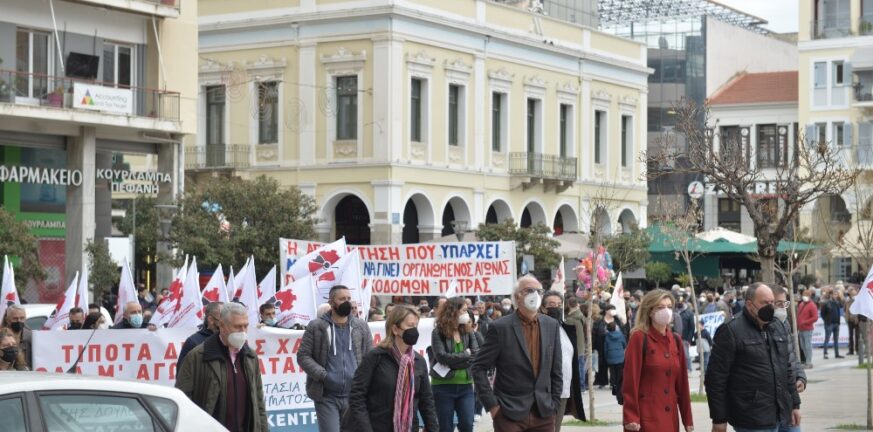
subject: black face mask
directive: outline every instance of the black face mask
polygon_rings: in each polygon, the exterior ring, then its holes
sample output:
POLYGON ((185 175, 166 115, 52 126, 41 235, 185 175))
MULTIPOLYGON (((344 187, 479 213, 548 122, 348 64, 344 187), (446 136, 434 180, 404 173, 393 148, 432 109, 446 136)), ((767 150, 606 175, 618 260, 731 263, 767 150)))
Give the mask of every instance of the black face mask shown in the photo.
POLYGON ((774 319, 775 309, 773 305, 768 304, 758 309, 757 314, 758 318, 765 322, 770 322, 774 319))
POLYGON ((14 322, 10 324, 10 328, 15 332, 17 333, 21 331, 24 327, 24 323, 22 322, 14 322))
POLYGON ((560 323, 562 320, 562 308, 560 307, 549 307, 551 308, 546 308, 546 315, 559 321, 560 323))
POLYGON ((347 301, 334 308, 334 310, 338 315, 342 317, 346 317, 350 315, 352 308, 352 307, 351 303, 347 301))
POLYGON ((405 344, 412 346, 417 343, 419 337, 419 333, 416 327, 414 327, 405 330, 402 334, 402 339, 405 344))
POLYGON ((79 330, 83 328, 83 322, 73 322, 71 321, 68 327, 69 330, 79 330))
POLYGON ((2 357, 0 357, 4 362, 9 363, 13 363, 17 356, 18 352, 18 348, 14 346, 10 347, 2 349, 2 357))

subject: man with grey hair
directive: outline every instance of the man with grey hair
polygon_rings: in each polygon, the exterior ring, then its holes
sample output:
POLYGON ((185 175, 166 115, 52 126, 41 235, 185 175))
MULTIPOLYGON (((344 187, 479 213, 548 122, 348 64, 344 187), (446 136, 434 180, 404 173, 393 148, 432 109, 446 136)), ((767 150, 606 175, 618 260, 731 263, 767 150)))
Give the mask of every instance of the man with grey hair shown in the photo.
POLYGON ((266 415, 261 374, 257 355, 246 343, 249 322, 247 309, 239 303, 228 303, 221 308, 219 330, 193 349, 186 357, 177 375, 176 387, 181 390, 204 411, 210 414, 232 432, 256 431, 267 432, 269 427, 266 415))
POLYGON ((800 400, 795 380, 794 365, 788 357, 788 334, 782 323, 774 323, 775 309, 775 297, 772 290, 764 283, 755 283, 745 292, 746 300, 743 312, 720 326, 715 336, 709 367, 706 371, 705 383, 713 432, 726 432, 728 422, 738 431, 777 431, 779 427, 798 427, 801 421, 800 400))
POLYGON ((111 327, 111 329, 135 329, 142 328, 144 323, 143 310, 141 304, 137 301, 131 301, 124 304, 123 318, 121 321, 111 327))
POLYGON ((336 285, 329 290, 330 311, 311 321, 305 329, 297 356, 298 365, 306 372, 306 394, 314 401, 319 431, 326 432, 339 432, 342 415, 348 408, 348 400, 355 372, 363 357, 373 346, 372 336, 367 323, 352 314, 352 300, 351 291, 345 285, 336 285))
POLYGON ((219 331, 221 308, 224 303, 217 301, 208 303, 204 309, 204 317, 203 322, 199 327, 198 331, 186 339, 179 353, 177 364, 177 369, 180 367, 185 357, 192 349, 200 344, 213 334, 219 331))
POLYGON ((493 322, 486 336, 484 344, 477 355, 471 368, 476 388, 483 405, 491 414, 495 430, 506 431, 553 432, 562 393, 563 384, 560 327, 558 322, 538 313, 543 294, 542 284, 533 276, 522 276, 513 289, 512 301, 517 307, 516 312, 493 322), (488 378, 488 371, 496 369, 493 389, 488 378))

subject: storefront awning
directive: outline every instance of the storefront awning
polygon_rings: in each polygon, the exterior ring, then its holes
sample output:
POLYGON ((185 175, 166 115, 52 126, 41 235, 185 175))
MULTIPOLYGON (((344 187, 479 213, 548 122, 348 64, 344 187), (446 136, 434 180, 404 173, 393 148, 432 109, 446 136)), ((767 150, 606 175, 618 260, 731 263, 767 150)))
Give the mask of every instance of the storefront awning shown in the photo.
POLYGON ((868 69, 873 69, 873 46, 867 46, 856 49, 851 58, 851 63, 854 70, 868 69))

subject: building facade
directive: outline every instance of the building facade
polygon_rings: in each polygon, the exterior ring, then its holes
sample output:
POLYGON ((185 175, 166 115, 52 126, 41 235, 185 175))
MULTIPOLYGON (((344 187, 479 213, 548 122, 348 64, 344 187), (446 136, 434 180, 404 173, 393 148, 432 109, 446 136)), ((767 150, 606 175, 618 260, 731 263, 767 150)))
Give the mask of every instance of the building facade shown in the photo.
POLYGON ((421 242, 511 218, 522 226, 544 223, 556 233, 587 232, 597 214, 603 231, 616 232, 646 221, 647 201, 639 155, 646 137, 646 48, 640 44, 519 8, 489 1, 377 0, 366 2, 307 0, 281 7, 272 1, 211 2, 200 5, 200 125, 196 144, 185 148, 189 183, 220 174, 248 178, 265 174, 315 197, 319 210, 318 236, 325 241, 345 236, 350 243, 367 244, 421 242), (596 213, 592 204, 595 196, 607 196, 610 204, 596 213))
MULTIPOLYGON (((654 71, 648 78, 649 89, 646 144, 649 154, 657 154, 663 151, 682 153, 685 145, 683 137, 673 131, 677 121, 674 105, 684 99, 702 105, 724 84, 739 72, 767 72, 792 70, 797 68, 797 52, 794 45, 770 36, 761 26, 767 22, 763 19, 709 0, 694 0, 681 2, 600 0, 600 23, 604 31, 645 43, 648 49, 648 65, 654 71)), ((663 219, 675 214, 684 213, 689 199, 686 191, 690 182, 702 179, 690 174, 674 172, 673 167, 662 163, 652 163, 648 168, 652 175, 648 184, 650 218, 663 219)))
MULTIPOLYGON (((861 227, 870 225, 873 190, 873 95, 873 17, 873 2, 866 0, 801 0, 799 12, 799 121, 809 142, 823 142, 839 147, 846 165, 861 169, 858 185, 840 196, 824 197, 808 207, 802 216, 802 222, 812 228, 813 235, 821 241, 829 243, 857 241, 861 227)), ((832 259, 821 257, 816 270, 825 281, 848 280, 853 273, 867 272, 850 255, 836 250, 832 259)))
POLYGON ((43 284, 29 286, 24 298, 31 302, 53 302, 77 272, 89 264, 84 248, 88 240, 100 240, 111 235, 113 199, 145 192, 169 202, 182 188, 182 139, 196 132, 196 0, 133 0, 122 2, 103 0, 54 1, 4 0, 0 17, 0 204, 30 226, 39 239, 40 259, 49 276, 43 284), (125 156, 135 161, 132 167, 123 163, 125 156))

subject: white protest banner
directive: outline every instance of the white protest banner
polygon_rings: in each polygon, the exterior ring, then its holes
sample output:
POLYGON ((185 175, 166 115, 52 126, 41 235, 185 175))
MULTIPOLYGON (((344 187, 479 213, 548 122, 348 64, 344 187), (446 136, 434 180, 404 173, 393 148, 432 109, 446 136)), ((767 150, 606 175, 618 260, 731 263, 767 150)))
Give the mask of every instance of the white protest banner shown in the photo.
MULTIPOLYGON (((811 346, 819 347, 824 345, 825 335, 824 321, 819 317, 814 326, 811 338, 811 346)), ((840 324, 839 331, 840 335, 838 343, 842 346, 848 346, 848 326, 844 317, 840 316, 840 324)), ((833 347, 834 336, 832 334, 828 345, 829 347, 833 347)))
MULTIPOLYGON (((34 331, 33 339, 34 359, 34 370, 40 372, 65 372, 75 363, 80 351, 83 355, 76 369, 79 374, 105 376, 156 383, 171 386, 175 383, 177 354, 184 342, 196 329, 161 328, 156 331, 142 329, 120 330, 97 330, 87 348, 83 348, 92 332, 86 331, 34 331)), ((259 329, 252 325, 248 335, 248 344, 259 356, 268 422, 271 432, 317 432, 318 428, 313 402, 305 394, 306 375, 296 362, 303 331, 264 327, 259 329)), ((420 336, 415 348, 427 360, 425 349, 430 346, 434 320, 428 317, 421 320, 418 327, 420 336)), ((375 344, 379 343, 385 336, 385 322, 369 323, 375 344)))
POLYGON ((704 324, 704 328, 709 332, 710 336, 714 338, 716 330, 720 325, 724 323, 725 318, 724 313, 720 312, 713 312, 715 313, 701 314, 700 319, 704 324))
MULTIPOLYGON (((510 295, 516 273, 516 254, 514 242, 460 242, 456 243, 435 243, 388 245, 348 246, 360 251, 363 273, 363 279, 372 290, 372 295, 437 296, 449 289, 452 279, 458 280, 458 295, 510 295)), ((300 259, 324 244, 315 242, 280 238, 280 257, 284 281, 286 272, 300 259)))

